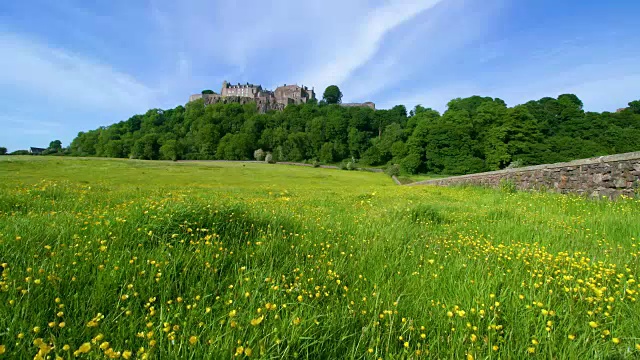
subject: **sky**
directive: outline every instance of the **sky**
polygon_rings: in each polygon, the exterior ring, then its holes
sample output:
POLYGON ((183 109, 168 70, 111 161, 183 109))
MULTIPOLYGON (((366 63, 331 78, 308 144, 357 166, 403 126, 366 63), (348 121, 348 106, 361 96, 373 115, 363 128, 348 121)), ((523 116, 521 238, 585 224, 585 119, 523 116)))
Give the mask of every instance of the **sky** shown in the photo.
POLYGON ((333 0, 311 1, 277 0, 262 1, 210 0, 36 0, 28 1, 0 1, 0 145, 12 150, 47 146, 51 140, 60 139, 66 147, 78 133, 115 123, 154 108, 166 109, 185 104, 189 95, 207 89, 219 90, 224 80, 234 83, 255 83, 271 89, 283 84, 313 86, 320 98, 327 85, 337 84, 344 94, 343 102, 373 101, 379 109, 401 104, 410 109, 418 104, 444 112, 450 99, 475 95, 499 97, 512 106, 547 96, 574 93, 584 102, 587 111, 613 111, 640 97, 640 27, 636 22, 640 7, 639 0, 333 0))

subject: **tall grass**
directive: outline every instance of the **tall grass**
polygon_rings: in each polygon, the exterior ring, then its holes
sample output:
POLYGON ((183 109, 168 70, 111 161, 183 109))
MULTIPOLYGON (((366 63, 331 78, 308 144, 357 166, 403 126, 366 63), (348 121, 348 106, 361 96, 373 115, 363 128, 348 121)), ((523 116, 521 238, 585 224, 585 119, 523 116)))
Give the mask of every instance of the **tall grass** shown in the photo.
POLYGON ((636 302, 640 227, 640 202, 628 198, 617 202, 585 200, 578 197, 469 188, 398 187, 382 174, 258 164, 224 163, 189 164, 133 161, 5 157, 0 165, 0 262, 4 268, 0 290, 0 349, 7 358, 182 358, 385 358, 623 358, 640 356, 640 308, 636 302))

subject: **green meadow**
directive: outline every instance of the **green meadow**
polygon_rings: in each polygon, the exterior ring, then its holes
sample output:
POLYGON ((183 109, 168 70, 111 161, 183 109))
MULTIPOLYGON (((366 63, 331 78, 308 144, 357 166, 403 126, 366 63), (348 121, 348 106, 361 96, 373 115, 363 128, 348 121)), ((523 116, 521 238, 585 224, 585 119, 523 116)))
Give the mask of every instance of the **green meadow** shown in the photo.
POLYGON ((0 260, 3 270, 0 280, 0 359, 175 359, 422 359, 619 359, 640 357, 640 306, 637 302, 640 246, 640 200, 627 198, 614 202, 547 193, 512 192, 472 187, 397 186, 385 174, 256 163, 228 162, 181 162, 0 156, 0 260))

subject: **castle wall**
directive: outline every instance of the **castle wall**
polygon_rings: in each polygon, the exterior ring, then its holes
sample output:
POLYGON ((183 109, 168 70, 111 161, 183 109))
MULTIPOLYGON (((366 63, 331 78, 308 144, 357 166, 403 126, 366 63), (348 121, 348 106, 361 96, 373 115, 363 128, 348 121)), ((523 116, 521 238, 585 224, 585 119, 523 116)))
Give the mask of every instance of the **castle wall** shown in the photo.
POLYGON ((375 104, 372 102, 366 102, 364 103, 346 103, 340 104, 341 106, 348 107, 367 107, 375 110, 375 104))
MULTIPOLYGON (((189 102, 203 98, 206 105, 218 103, 238 103, 243 104, 255 102, 259 111, 263 113, 272 110, 283 110, 288 104, 300 104, 305 103, 310 99, 315 99, 315 94, 314 90, 307 87, 295 85, 286 85, 278 87, 273 92, 263 89, 260 85, 246 84, 233 85, 224 81, 221 90, 220 94, 195 94, 190 96, 189 102)), ((360 104, 343 104, 343 106, 358 106, 369 107, 375 110, 375 104, 368 102, 360 104)))
POLYGON ((194 94, 189 97, 189 102, 195 101, 202 98, 204 96, 201 94, 194 94))
POLYGON ((266 113, 267 111, 274 110, 279 111, 284 110, 285 104, 276 103, 273 98, 264 96, 262 97, 253 98, 238 96, 224 96, 216 94, 199 94, 190 96, 190 102, 202 98, 204 101, 204 105, 212 105, 220 103, 224 104, 237 103, 242 105, 251 103, 255 103, 259 113, 266 113), (191 99, 195 97, 192 101, 191 99))
POLYGON ((640 152, 634 152, 600 157, 577 160, 571 162, 541 165, 474 174, 417 182, 409 185, 438 185, 442 186, 464 184, 498 187, 502 181, 507 180, 512 181, 519 190, 544 189, 561 193, 573 193, 586 195, 592 197, 599 197, 603 196, 611 199, 623 195, 631 197, 639 191, 640 181, 640 152))

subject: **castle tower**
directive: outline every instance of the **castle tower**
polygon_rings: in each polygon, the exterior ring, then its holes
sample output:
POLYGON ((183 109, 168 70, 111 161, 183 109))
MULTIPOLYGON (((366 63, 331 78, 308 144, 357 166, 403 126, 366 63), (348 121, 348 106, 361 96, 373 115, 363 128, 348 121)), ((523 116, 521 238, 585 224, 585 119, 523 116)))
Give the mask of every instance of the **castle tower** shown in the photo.
POLYGON ((227 96, 227 93, 228 83, 225 79, 222 84, 222 88, 220 93, 221 95, 222 96, 227 96))

